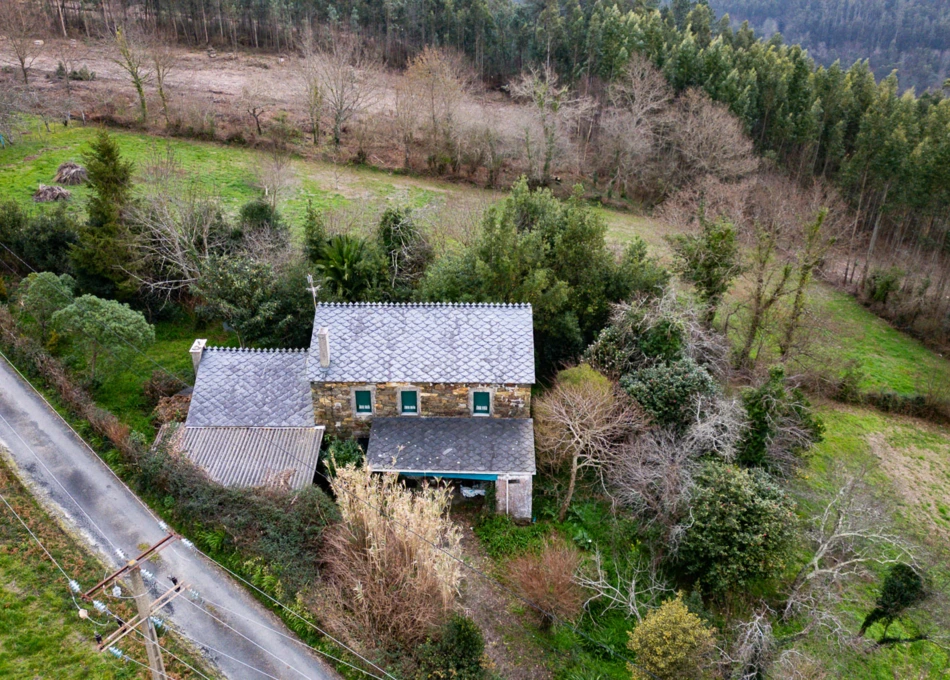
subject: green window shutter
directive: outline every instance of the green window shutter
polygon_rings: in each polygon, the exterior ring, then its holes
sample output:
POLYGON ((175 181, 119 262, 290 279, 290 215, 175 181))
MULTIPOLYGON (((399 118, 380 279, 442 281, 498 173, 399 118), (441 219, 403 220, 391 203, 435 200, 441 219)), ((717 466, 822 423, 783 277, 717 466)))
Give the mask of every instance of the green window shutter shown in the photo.
POLYGON ((372 398, 372 392, 369 390, 356 390, 355 393, 356 413, 360 414, 373 413, 372 398))
POLYGON ((491 410, 491 393, 487 391, 475 391, 473 394, 473 412, 476 414, 490 414, 491 410))
POLYGON ((418 413, 418 393, 413 390, 405 390, 401 392, 401 412, 405 414, 414 414, 418 413))

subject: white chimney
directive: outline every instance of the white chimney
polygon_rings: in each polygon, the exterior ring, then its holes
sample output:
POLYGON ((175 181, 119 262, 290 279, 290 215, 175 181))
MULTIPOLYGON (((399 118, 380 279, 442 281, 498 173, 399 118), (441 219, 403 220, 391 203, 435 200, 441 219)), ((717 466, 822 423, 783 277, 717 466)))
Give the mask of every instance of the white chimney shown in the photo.
POLYGON ((196 339, 193 344, 190 350, 190 354, 192 358, 195 374, 197 375, 199 366, 203 352, 207 343, 207 339, 196 339))
POLYGON ((321 327, 317 334, 319 357, 321 367, 329 367, 330 363, 329 331, 327 327, 321 327))

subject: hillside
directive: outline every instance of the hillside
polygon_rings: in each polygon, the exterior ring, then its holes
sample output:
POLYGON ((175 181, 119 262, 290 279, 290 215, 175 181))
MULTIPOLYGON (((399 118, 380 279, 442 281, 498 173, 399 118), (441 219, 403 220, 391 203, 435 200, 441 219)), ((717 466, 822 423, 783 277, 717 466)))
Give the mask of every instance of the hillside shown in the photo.
POLYGON ((876 77, 883 78, 896 68, 902 89, 914 88, 918 93, 928 89, 940 90, 950 71, 950 5, 932 0, 900 0, 893 2, 882 0, 712 0, 709 4, 717 14, 728 14, 735 24, 748 21, 758 34, 768 39, 773 33, 780 33, 786 43, 800 43, 819 63, 828 66, 838 59, 845 68, 857 60, 868 59, 876 77))
MULTIPOLYGON (((945 502, 950 448, 950 430, 905 417, 819 399, 817 409, 827 425, 824 440, 815 449, 796 491, 805 509, 812 495, 833 489, 838 466, 865 469, 875 491, 893 508, 898 525, 908 538, 924 546, 937 562, 950 551, 950 515, 945 502)), ((303 241, 303 223, 308 202, 324 210, 330 231, 368 235, 384 208, 396 204, 411 206, 439 255, 471 242, 487 207, 503 198, 504 194, 435 180, 299 158, 291 162, 294 178, 277 203, 296 241, 303 241)), ((886 324, 850 297, 820 282, 812 285, 810 311, 812 344, 799 369, 839 377, 853 361, 863 371, 859 389, 913 395, 950 383, 950 362, 886 324)), ((530 622, 516 601, 487 599, 506 615, 480 619, 490 646, 487 652, 508 678, 626 677, 624 663, 598 661, 598 652, 565 627, 550 639, 530 622), (532 669, 519 662, 530 658, 532 669)), ((232 219, 242 205, 260 194, 254 170, 268 157, 268 152, 203 142, 164 139, 137 132, 113 132, 124 157, 135 162, 137 183, 157 159, 173 154, 178 172, 205 191, 219 196, 225 213, 232 219)), ((151 440, 154 424, 142 389, 156 363, 186 374, 190 369, 189 349, 198 322, 183 312, 157 321, 155 344, 95 385, 95 400, 151 440)), ((9 199, 28 207, 35 184, 48 181, 60 162, 77 159, 97 130, 74 126, 49 132, 34 126, 30 136, 0 153, 0 202, 9 199)), ((937 677, 948 662, 945 652, 925 641, 889 646, 871 653, 855 650, 839 651, 817 636, 793 648, 808 654, 826 674, 843 677, 937 677)), ((608 224, 608 242, 618 248, 638 236, 664 261, 670 260, 669 246, 663 237, 677 230, 659 220, 599 207, 595 210, 608 224)), ((560 532, 580 543, 608 541, 606 504, 585 497, 562 523, 542 514, 541 530, 560 532)), ((509 529, 496 541, 466 533, 466 553, 489 570, 504 570, 504 558, 484 556, 484 547, 503 550, 539 541, 537 528, 509 529)), ((630 622, 615 613, 599 623, 586 616, 581 630, 622 648, 630 622)), ((869 575, 846 608, 845 619, 855 627, 874 599, 874 579, 869 575)), ((485 606, 488 595, 469 584, 464 606, 485 606)), ((77 186, 69 210, 81 216, 89 189, 77 186)), ((203 330, 216 345, 235 341, 217 325, 203 330)), ((465 524, 479 525, 479 516, 461 515, 465 524)), ((947 575, 938 566, 933 575, 941 585, 947 575)))

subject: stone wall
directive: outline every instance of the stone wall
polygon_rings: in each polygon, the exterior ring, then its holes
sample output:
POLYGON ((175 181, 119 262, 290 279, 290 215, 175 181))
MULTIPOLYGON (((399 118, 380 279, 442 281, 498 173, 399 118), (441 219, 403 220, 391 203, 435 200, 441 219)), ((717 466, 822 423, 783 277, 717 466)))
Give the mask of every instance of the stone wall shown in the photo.
POLYGON ((316 421, 317 425, 326 425, 326 433, 338 436, 368 436, 373 416, 354 414, 353 395, 354 388, 370 388, 374 390, 374 416, 399 416, 398 402, 400 389, 410 387, 419 389, 420 416, 450 416, 471 417, 470 394, 472 390, 488 390, 492 392, 492 417, 507 418, 530 418, 531 385, 517 384, 388 383, 370 385, 355 383, 312 383, 312 394, 316 421))
POLYGON ((506 477, 500 477, 496 482, 496 512, 500 514, 507 514, 514 519, 528 521, 532 520, 532 501, 533 479, 530 475, 510 475, 506 477))

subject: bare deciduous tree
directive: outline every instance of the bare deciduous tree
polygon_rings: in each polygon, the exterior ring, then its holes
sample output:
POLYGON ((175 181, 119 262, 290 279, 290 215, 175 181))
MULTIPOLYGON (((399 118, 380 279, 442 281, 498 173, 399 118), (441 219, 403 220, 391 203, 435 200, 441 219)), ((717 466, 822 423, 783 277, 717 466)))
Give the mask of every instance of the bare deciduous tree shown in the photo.
POLYGON ((694 487, 694 476, 698 469, 698 461, 691 451, 669 430, 654 428, 639 436, 629 438, 619 455, 612 459, 607 469, 610 494, 621 505, 630 509, 648 525, 658 525, 662 535, 670 539, 669 543, 675 552, 677 540, 681 533, 677 528, 685 513, 694 487))
POLYGON ((0 14, 0 35, 4 36, 20 68, 24 84, 29 84, 29 69, 42 52, 44 48, 44 41, 39 38, 45 27, 46 21, 42 13, 38 11, 33 3, 21 2, 13 2, 5 5, 0 14))
POLYGON ((847 579, 865 574, 868 566, 874 564, 917 563, 913 547, 893 531, 891 519, 882 500, 875 496, 865 481, 866 470, 852 474, 837 473, 836 489, 830 498, 826 498, 822 511, 813 518, 806 530, 811 556, 799 570, 789 587, 781 614, 782 620, 786 621, 796 614, 808 614, 812 625, 821 625, 843 631, 845 626, 834 619, 834 612, 829 602, 847 579))
POLYGON ((11 82, 8 86, 0 88, 0 138, 2 142, 0 149, 13 142, 21 118, 27 109, 27 102, 23 92, 24 88, 11 82))
POLYGON ((242 107, 254 122, 256 132, 258 136, 263 136, 262 117, 267 111, 271 103, 270 90, 269 86, 263 77, 258 76, 249 80, 242 90, 240 101, 242 107))
POLYGON ((155 78, 155 83, 161 104, 166 126, 169 125, 167 78, 170 73, 178 66, 179 54, 175 47, 159 37, 155 37, 148 42, 147 50, 155 78))
POLYGON ((412 59, 405 74, 402 92, 404 113, 406 106, 415 106, 422 121, 429 157, 437 162, 440 156, 452 157, 454 166, 458 165, 457 141, 458 131, 458 110, 465 91, 466 74, 462 57, 442 49, 427 46, 419 55, 412 59))
POLYGON ((578 571, 575 579, 577 583, 593 593, 584 604, 585 609, 592 601, 599 600, 606 603, 603 610, 620 609, 627 618, 635 618, 639 623, 648 610, 656 608, 674 592, 661 577, 655 564, 639 560, 629 569, 620 568, 616 580, 612 579, 604 567, 602 555, 598 551, 587 567, 578 571))
POLYGON ((322 119, 325 102, 325 98, 320 75, 320 68, 319 64, 320 56, 315 47, 312 34, 305 37, 303 53, 303 62, 300 74, 303 87, 302 97, 304 106, 311 126, 313 146, 318 146, 320 137, 322 119))
POLYGON ((329 46, 319 54, 319 58, 315 63, 317 80, 320 86, 324 100, 332 120, 332 130, 334 145, 339 146, 343 129, 346 123, 366 109, 376 98, 375 84, 376 80, 371 72, 375 69, 376 64, 363 47, 362 42, 358 37, 347 33, 337 33, 331 38, 329 46))
POLYGON ((115 38, 115 43, 119 56, 113 60, 129 77, 135 89, 139 99, 140 117, 141 122, 145 123, 147 119, 147 102, 144 86, 151 80, 153 73, 150 67, 149 55, 144 45, 144 41, 133 31, 127 31, 117 28, 115 38))
POLYGON ((633 54, 623 74, 609 86, 607 97, 608 105, 602 114, 600 125, 601 162, 605 173, 609 178, 608 186, 617 189, 624 194, 629 192, 634 182, 642 175, 654 152, 658 125, 666 116, 672 93, 662 73, 647 59, 641 55, 633 54))
POLYGON ((419 120, 419 113, 421 108, 420 95, 415 83, 409 79, 404 77, 396 86, 393 112, 395 128, 399 136, 399 140, 403 148, 404 168, 409 169, 411 165, 411 150, 419 120))
POLYGON ((523 127, 523 141, 525 154, 529 168, 529 178, 541 184, 549 184, 553 176, 552 170, 555 164, 571 146, 571 133, 574 126, 594 110, 593 102, 585 97, 573 97, 568 87, 559 85, 557 75, 551 68, 540 71, 532 70, 524 74, 509 87, 514 98, 530 103, 535 114, 537 131, 530 126, 523 127))
POLYGON ((733 643, 728 649, 722 650, 723 677, 728 677, 733 680, 758 680, 759 678, 770 677, 769 672, 774 662, 778 646, 771 622, 772 610, 766 605, 761 605, 747 621, 742 621, 735 626, 735 638, 733 643))
POLYGON ((202 266, 209 256, 222 247, 227 236, 220 206, 214 198, 203 193, 190 184, 183 184, 178 176, 178 162, 170 150, 145 166, 146 184, 146 197, 135 203, 128 218, 136 231, 132 249, 136 256, 134 265, 126 272, 150 293, 167 298, 179 297, 199 280, 202 266))
POLYGON ((646 419, 639 407, 625 394, 605 379, 600 380, 588 379, 576 383, 560 382, 535 402, 535 431, 540 463, 554 469, 566 463, 570 469, 569 483, 558 516, 563 521, 571 502, 579 474, 583 469, 593 469, 604 480, 605 467, 616 455, 619 446, 627 435, 643 426, 646 419))
POLYGON ((677 114, 670 128, 669 134, 679 156, 679 184, 686 184, 699 177, 710 175, 726 180, 738 179, 753 172, 757 166, 751 141, 745 133, 739 120, 723 105, 714 102, 699 90, 689 90, 677 101, 677 114))

